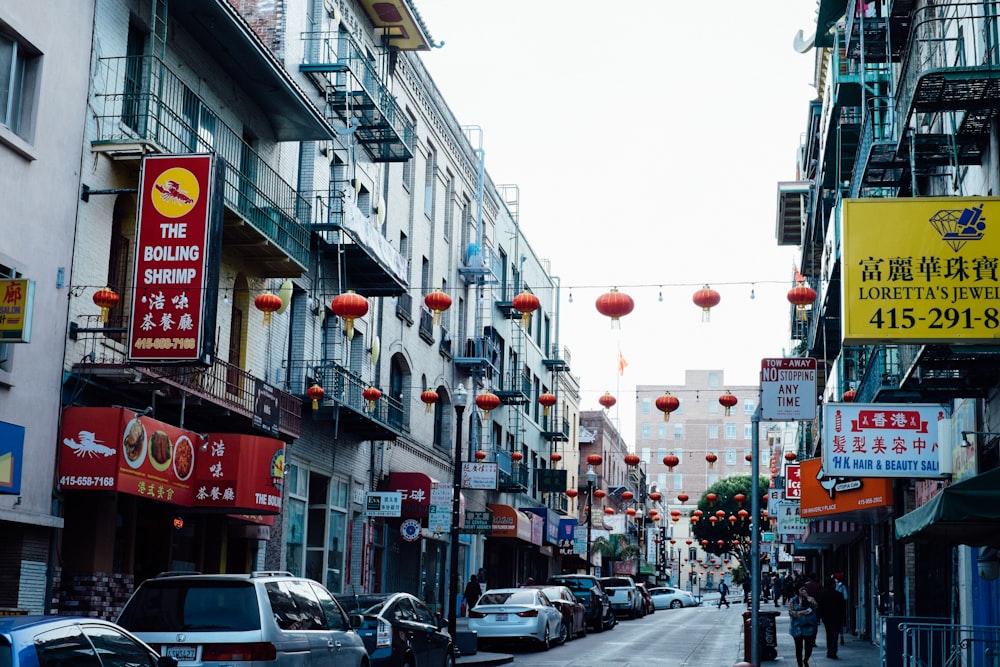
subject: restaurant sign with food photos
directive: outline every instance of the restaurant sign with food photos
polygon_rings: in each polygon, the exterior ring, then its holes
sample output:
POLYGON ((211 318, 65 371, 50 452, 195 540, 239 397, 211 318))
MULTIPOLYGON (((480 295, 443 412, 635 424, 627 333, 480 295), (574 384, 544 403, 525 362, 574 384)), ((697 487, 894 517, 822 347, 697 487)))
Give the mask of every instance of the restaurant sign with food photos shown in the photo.
POLYGON ((273 470, 283 471, 284 442, 275 439, 231 434, 211 434, 204 436, 122 408, 71 407, 64 410, 59 461, 59 481, 62 489, 112 490, 186 507, 218 507, 231 513, 244 512, 255 514, 280 512, 280 475, 273 470), (219 443, 232 443, 231 456, 219 456, 219 443), (202 495, 213 501, 215 489, 221 489, 218 503, 207 501, 202 495))

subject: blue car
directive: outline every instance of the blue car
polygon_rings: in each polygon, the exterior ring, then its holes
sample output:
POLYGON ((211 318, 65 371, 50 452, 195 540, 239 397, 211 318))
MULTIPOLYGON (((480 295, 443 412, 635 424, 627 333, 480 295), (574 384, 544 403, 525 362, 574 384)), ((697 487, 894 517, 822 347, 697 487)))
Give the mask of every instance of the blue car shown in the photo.
POLYGON ((101 667, 106 664, 128 665, 136 667, 178 667, 175 658, 162 657, 135 636, 113 623, 93 618, 66 616, 25 615, 21 616, 0 616, 0 665, 7 667, 48 667, 70 665, 74 667, 101 667))

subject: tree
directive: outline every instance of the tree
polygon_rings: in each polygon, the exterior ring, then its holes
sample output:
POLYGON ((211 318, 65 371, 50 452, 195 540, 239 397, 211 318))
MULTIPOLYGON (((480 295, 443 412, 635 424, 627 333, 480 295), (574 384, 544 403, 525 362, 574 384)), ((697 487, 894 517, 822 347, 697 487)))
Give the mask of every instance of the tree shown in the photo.
MULTIPOLYGON (((699 541, 703 542, 702 549, 707 553, 721 556, 728 553, 738 560, 743 569, 749 571, 752 544, 751 521, 751 493, 752 479, 750 475, 734 475, 720 480, 707 489, 699 501, 697 508, 701 513, 699 520, 692 525, 692 534, 699 541), (709 494, 714 494, 716 498, 713 502, 708 499, 709 494), (742 503, 736 498, 740 493, 743 497, 742 503), (729 517, 736 517, 736 521, 731 521, 729 517), (721 509, 723 516, 716 515, 721 509), (745 512, 745 516, 740 514, 741 510, 745 512)), ((768 479, 762 476, 759 481, 760 489, 768 489, 768 479)), ((767 521, 759 521, 759 532, 763 532, 767 521)))

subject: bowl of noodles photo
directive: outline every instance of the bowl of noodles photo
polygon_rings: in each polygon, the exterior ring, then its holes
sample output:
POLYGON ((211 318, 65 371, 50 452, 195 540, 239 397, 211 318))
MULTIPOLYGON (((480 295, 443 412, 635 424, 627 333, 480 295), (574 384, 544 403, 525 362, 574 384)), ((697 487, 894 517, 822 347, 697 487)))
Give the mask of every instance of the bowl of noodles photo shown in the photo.
POLYGON ((156 471, 161 472, 165 472, 171 465, 173 453, 173 445, 167 433, 163 431, 156 431, 148 438, 148 456, 151 464, 156 471))
POLYGON ((174 441, 173 460, 173 467, 175 475, 179 481, 185 481, 189 479, 193 470, 194 456, 194 447, 189 437, 185 435, 181 435, 174 441))
POLYGON ((122 452, 128 465, 133 469, 138 469, 145 460, 147 452, 147 435, 144 427, 138 417, 134 417, 127 425, 125 429, 122 444, 122 452))

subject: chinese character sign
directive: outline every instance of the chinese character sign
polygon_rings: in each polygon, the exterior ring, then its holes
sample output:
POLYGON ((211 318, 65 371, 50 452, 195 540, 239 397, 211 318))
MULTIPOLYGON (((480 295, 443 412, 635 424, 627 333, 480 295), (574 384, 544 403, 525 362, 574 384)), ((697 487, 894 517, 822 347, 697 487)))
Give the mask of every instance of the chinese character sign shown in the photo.
POLYGON ((946 418, 942 406, 913 404, 873 404, 829 403, 824 405, 823 438, 823 469, 827 477, 889 477, 934 478, 946 476, 951 473, 951 448, 939 442, 939 420, 946 418))
POLYGON ((205 296, 209 283, 209 258, 218 261, 215 249, 211 248, 214 159, 211 155, 165 156, 144 157, 140 181, 140 197, 134 270, 134 288, 129 326, 129 358, 135 360, 197 360, 202 358, 206 312, 214 313, 214 305, 207 304, 205 296))
POLYGON ((34 281, 22 279, 6 279, 0 281, 0 342, 7 343, 30 342, 30 338, 34 292, 34 281))

